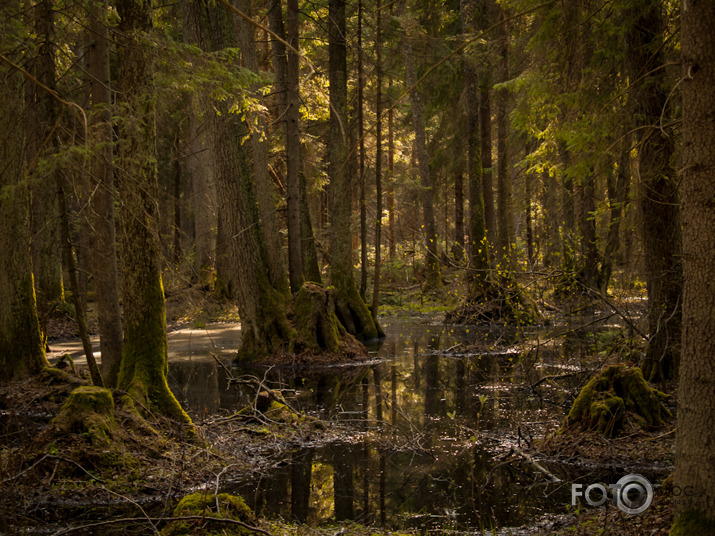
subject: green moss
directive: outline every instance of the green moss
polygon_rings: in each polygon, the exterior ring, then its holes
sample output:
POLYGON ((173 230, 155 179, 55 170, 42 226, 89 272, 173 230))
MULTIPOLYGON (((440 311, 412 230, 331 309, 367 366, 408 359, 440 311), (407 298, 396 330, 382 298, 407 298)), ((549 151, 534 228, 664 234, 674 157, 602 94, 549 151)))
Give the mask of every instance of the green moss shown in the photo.
POLYGON ((338 352, 341 338, 340 324, 333 310, 334 306, 334 289, 327 289, 315 283, 304 283, 296 296, 294 307, 294 315, 298 332, 298 340, 303 349, 315 352, 338 352))
POLYGON ((565 422, 568 427, 580 422, 585 428, 594 429, 606 435, 616 435, 621 429, 624 415, 628 413, 633 419, 644 427, 657 428, 672 414, 662 405, 662 399, 668 396, 648 386, 639 368, 620 365, 608 365, 583 388, 574 402, 565 422))
POLYGON ((715 536, 715 519, 710 518, 700 511, 696 510, 689 510, 684 513, 676 517, 669 533, 670 536, 715 536))
POLYGON ((77 434, 81 435, 94 446, 107 446, 111 444, 112 437, 118 428, 114 415, 114 401, 110 390, 91 386, 83 386, 73 390, 57 416, 50 422, 50 429, 57 434, 77 434))
POLYGON ((332 271, 331 276, 331 284, 336 290, 336 311, 337 317, 348 333, 360 339, 374 339, 385 335, 379 325, 373 318, 366 304, 359 294, 356 284, 352 276, 348 274, 343 274, 339 271, 332 271))
POLYGON ((258 274, 258 281, 260 305, 257 310, 255 319, 242 319, 242 337, 241 346, 236 357, 236 361, 247 361, 268 355, 294 351, 294 345, 297 333, 290 321, 288 315, 288 296, 272 287, 267 274, 258 274))
POLYGON ((216 497, 213 492, 204 490, 185 496, 176 507, 173 513, 174 517, 189 516, 195 515, 207 518, 206 520, 188 521, 176 521, 169 524, 161 531, 162 536, 170 536, 191 535, 199 533, 204 534, 224 534, 223 529, 228 533, 248 533, 245 529, 232 527, 225 525, 211 524, 209 520, 211 517, 232 519, 250 523, 255 521, 252 512, 243 499, 239 496, 221 493, 216 497), (217 498, 220 510, 216 511, 217 498), (210 532, 212 528, 217 528, 216 532, 210 532))
POLYGON ((621 429, 623 418, 625 411, 625 405, 623 399, 607 392, 600 392, 593 395, 589 410, 589 418, 591 423, 595 423, 597 431, 607 436, 613 436, 614 432, 621 429))
POLYGON ((131 321, 127 320, 118 384, 120 389, 124 390, 146 408, 154 408, 163 414, 183 423, 191 424, 191 420, 182 408, 168 386, 167 380, 168 366, 168 355, 166 333, 166 320, 164 304, 164 294, 160 276, 153 284, 147 284, 145 292, 142 318, 131 321))

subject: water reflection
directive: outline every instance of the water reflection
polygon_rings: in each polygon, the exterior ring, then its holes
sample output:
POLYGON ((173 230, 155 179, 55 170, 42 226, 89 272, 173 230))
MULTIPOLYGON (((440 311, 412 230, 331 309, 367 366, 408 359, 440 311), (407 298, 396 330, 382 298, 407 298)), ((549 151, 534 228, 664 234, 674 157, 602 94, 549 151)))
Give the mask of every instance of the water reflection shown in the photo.
MULTIPOLYGON (((562 362, 559 348, 539 350, 539 366, 519 364, 519 352, 505 348, 477 355, 445 353, 449 349, 470 345, 475 339, 474 329, 409 323, 386 324, 387 340, 369 350, 383 360, 377 364, 295 371, 287 368, 234 370, 235 376, 246 372, 265 377, 271 385, 296 390, 290 405, 328 419, 339 419, 360 433, 354 443, 336 443, 316 448, 296 448, 283 465, 261 480, 242 483, 238 490, 259 514, 310 523, 352 519, 395 527, 483 528, 521 525, 546 512, 562 512, 571 499, 565 487, 544 486, 542 476, 533 473, 527 464, 504 463, 509 445, 543 430, 547 422, 554 423, 563 418, 567 396, 565 391, 544 386, 539 395, 524 387, 562 362), (545 392, 551 404, 544 405, 545 392)), ((193 415, 235 410, 251 402, 254 393, 229 386, 225 371, 213 361, 194 359, 170 364, 170 385, 193 415)))

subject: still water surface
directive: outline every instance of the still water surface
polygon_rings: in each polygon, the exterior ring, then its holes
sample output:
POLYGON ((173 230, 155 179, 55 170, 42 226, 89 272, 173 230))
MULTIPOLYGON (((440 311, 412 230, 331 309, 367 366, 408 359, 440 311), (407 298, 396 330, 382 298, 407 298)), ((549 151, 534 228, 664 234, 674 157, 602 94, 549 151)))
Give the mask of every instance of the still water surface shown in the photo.
MULTIPOLYGON (((276 468, 232 485, 260 515, 317 524, 348 519, 400 528, 477 530, 528 524, 545 515, 566 513, 570 500, 570 485, 572 481, 598 478, 607 482, 621 474, 620 470, 567 469, 544 462, 540 464, 562 480, 556 483, 514 450, 525 447, 563 420, 580 383, 587 379, 588 369, 579 364, 577 356, 593 350, 598 334, 612 328, 598 322, 551 345, 538 344, 551 335, 536 331, 519 336, 520 344, 510 346, 505 340, 485 345, 480 354, 465 351, 477 338, 490 340, 488 335, 471 328, 439 325, 410 320, 383 320, 387 338, 368 347, 374 359, 369 365, 323 367, 309 371, 284 368, 232 370, 235 376, 246 373, 266 378, 272 387, 291 389, 290 405, 307 413, 339 423, 353 433, 346 434, 350 439, 325 445, 297 445, 276 468), (558 380, 533 385, 546 376, 559 376, 558 380)), ((195 347, 183 345, 181 359, 172 359, 169 384, 186 409, 196 418, 245 407, 255 394, 229 385, 226 373, 207 352, 228 355, 237 345, 237 333, 228 328, 211 333, 210 350, 204 337, 195 334, 195 347)), ((563 326, 555 326, 550 333, 563 331, 563 326)))

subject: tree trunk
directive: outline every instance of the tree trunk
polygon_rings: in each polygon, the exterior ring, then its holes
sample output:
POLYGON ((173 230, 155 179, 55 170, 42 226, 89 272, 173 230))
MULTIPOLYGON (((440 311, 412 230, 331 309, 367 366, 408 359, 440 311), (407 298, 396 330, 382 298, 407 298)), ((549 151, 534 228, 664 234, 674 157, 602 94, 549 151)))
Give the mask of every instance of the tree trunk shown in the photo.
POLYGON ((544 249, 543 258, 544 266, 551 269, 558 269, 560 264, 559 261, 561 250, 559 231, 559 216, 558 189, 559 185, 554 176, 548 171, 544 171, 541 175, 542 180, 541 185, 543 214, 544 236, 544 241, 543 245, 544 249))
MULTIPOLYGON (((482 182, 484 209, 484 217, 488 246, 490 250, 496 246, 496 232, 497 228, 493 188, 492 155, 492 128, 490 89, 491 85, 491 73, 492 69, 489 52, 485 46, 481 56, 482 67, 478 76, 479 95, 478 99, 479 107, 479 134, 482 174, 482 182)), ((476 6, 475 21, 477 23, 476 30, 484 30, 490 26, 491 18, 489 14, 491 7, 491 0, 480 0, 476 6)))
POLYGON ((454 179, 454 200, 455 204, 454 211, 455 226, 454 235, 454 245, 452 249, 452 255, 455 260, 459 262, 464 258, 464 201, 463 172, 460 168, 455 174, 454 179))
MULTIPOLYGON (((511 173, 509 164, 508 145, 509 128, 508 109, 509 96, 507 89, 499 89, 496 95, 497 147, 497 230, 496 257, 499 261, 497 270, 501 273, 510 273, 515 269, 513 246, 512 201, 513 191, 511 173)), ((507 81, 509 77, 508 64, 508 35, 504 20, 506 16, 503 9, 499 9, 499 16, 502 23, 499 28, 499 42, 500 54, 499 77, 501 82, 507 81)))
MULTIPOLYGON (((463 63, 466 99, 467 153, 469 184, 470 214, 470 269, 469 274, 470 288, 469 295, 475 297, 484 294, 490 283, 488 248, 483 184, 481 146, 478 138, 480 131, 481 123, 479 115, 478 80, 478 73, 473 59, 465 56, 463 63)), ((473 0, 461 0, 461 21, 463 34, 474 30, 475 7, 473 0)))
MULTIPOLYGON (((0 130, 3 134, 0 138, 0 206, 0 380, 5 381, 38 373, 47 363, 37 315, 30 248, 29 209, 29 197, 25 180, 24 127, 26 118, 23 113, 21 74, 0 61, 0 130)), ((12 34, 14 21, 19 17, 20 9, 19 2, 12 0, 0 4, 0 52, 9 57, 15 49, 16 42, 12 34)))
POLYGON ((532 174, 527 173, 524 179, 525 183, 526 225, 526 234, 527 256, 527 260, 529 269, 533 270, 535 263, 534 241, 533 222, 532 213, 533 215, 532 202, 532 182, 534 178, 532 174))
POLYGON ((373 292, 371 310, 372 316, 376 323, 379 307, 381 263, 382 255, 382 214, 383 210, 382 165, 383 154, 382 143, 383 129, 382 124, 382 33, 381 0, 376 1, 376 27, 375 40, 376 62, 376 128, 375 169, 376 207, 374 243, 375 253, 375 261, 373 279, 373 292))
POLYGON ((602 293, 606 294, 611 277, 613 264, 620 248, 620 232, 622 227, 621 223, 627 198, 628 184, 630 180, 630 136, 625 136, 621 153, 615 169, 607 176, 607 186, 610 216, 607 239, 604 251, 598 286, 602 293))
POLYGON ((119 198, 121 209, 121 253, 123 273, 124 343, 118 386, 145 407, 155 407, 161 412, 182 422, 191 422, 168 387, 167 380, 168 359, 167 348, 165 302, 161 274, 156 218, 158 188, 156 160, 155 99, 153 92, 153 77, 152 52, 143 41, 143 35, 152 30, 152 3, 135 0, 119 0, 116 4, 120 18, 118 58, 117 103, 116 116, 121 117, 118 142, 119 198))
MULTIPOLYGON (((26 127, 26 152, 30 186, 30 213, 32 260, 39 318, 44 333, 53 302, 62 301, 64 297, 62 277, 62 254, 59 235, 57 199, 55 189, 55 175, 60 171, 53 166, 37 166, 57 148, 56 122, 58 118, 55 100, 47 91, 28 81, 25 85, 26 92, 27 120, 23 123, 26 127)), ((54 14, 51 0, 41 0, 29 9, 28 26, 34 28, 35 48, 27 66, 27 71, 48 88, 55 89, 55 62, 53 50, 54 28, 54 14)))
POLYGON ((596 241, 595 198, 594 174, 592 171, 585 176, 576 181, 574 200, 579 242, 578 249, 578 278, 582 286, 586 289, 598 289, 598 276, 599 254, 596 241))
POLYGON ((106 385, 112 387, 116 386, 121 360, 123 342, 121 309, 119 303, 118 275, 114 203, 116 194, 113 165, 113 143, 114 137, 111 120, 110 64, 108 34, 105 18, 107 13, 107 3, 94 2, 91 6, 90 19, 90 28, 92 39, 89 52, 89 68, 92 75, 91 90, 93 111, 91 115, 92 132, 96 146, 92 167, 92 176, 96 189, 92 202, 93 223, 94 229, 92 263, 96 296, 99 327, 102 375, 106 385))
MULTIPOLYGON (((287 210, 288 232, 289 271, 292 292, 296 294, 303 281, 303 261, 300 210, 300 146, 299 123, 299 56, 293 51, 287 49, 286 80, 287 87, 286 120, 287 210)), ((298 7, 298 0, 287 0, 287 29, 289 42, 296 50, 299 45, 298 7)))
POLYGON ((683 261, 684 289, 683 312, 683 347, 679 374, 678 413, 674 483, 684 493, 674 501, 676 518, 670 534, 676 536, 703 534, 712 535, 715 522, 715 451, 712 447, 715 442, 715 401, 713 397, 715 341, 712 334, 715 327, 715 213, 715 163, 713 110, 715 106, 715 35, 712 30, 715 25, 715 5, 711 2, 683 2, 681 13, 682 59, 682 103, 683 115, 682 132, 683 261))
MULTIPOLYGON (((217 262, 217 232, 218 226, 217 203, 213 150, 211 145, 208 124, 208 116, 214 112, 206 96, 195 93, 186 97, 189 102, 189 138, 185 169, 192 183, 193 197, 195 245, 194 256, 194 270, 200 286, 208 286, 214 274, 218 269, 217 262)), ((200 30, 205 15, 197 8, 195 3, 187 0, 181 2, 183 37, 186 42, 205 49, 206 45, 200 30)))
POLYGON ((360 228, 360 257, 361 261, 360 290, 361 297, 366 301, 368 269, 367 238, 367 208, 365 174, 365 162, 364 115, 363 109, 364 101, 364 84, 362 38, 363 0, 358 0, 357 41, 357 67, 358 73, 357 88, 358 92, 357 107, 357 113, 359 154, 358 156, 359 164, 358 168, 359 184, 360 228))
POLYGON ((329 64, 330 110, 328 155, 329 161, 328 173, 330 180, 330 213, 331 217, 330 238, 330 282, 337 290, 336 314, 349 333, 364 339, 375 338, 381 333, 359 293, 352 273, 351 216, 352 194, 348 149, 346 37, 345 0, 329 0, 329 64))
POLYGON ((389 181, 388 192, 388 227, 389 239, 388 237, 389 247, 388 254, 390 260, 394 260, 396 255, 395 226, 395 206, 394 183, 394 156, 395 152, 394 147, 394 110, 391 106, 388 115, 388 177, 389 181))
MULTIPOLYGON (((430 171, 429 158, 426 142, 426 133, 423 106, 419 89, 416 85, 417 81, 410 25, 417 24, 412 19, 403 23, 405 31, 405 37, 403 41, 403 54, 405 66, 406 83, 409 89, 412 118, 415 135, 415 147, 422 191, 423 227, 426 250, 426 279, 423 287, 423 291, 437 291, 443 287, 441 278, 437 246, 437 237, 433 202, 434 186, 430 171)), ((403 17, 406 12, 406 1, 403 0, 401 9, 403 17)))
MULTIPOLYGON (((285 277, 285 266, 280 239, 273 183, 269 175, 268 158, 269 149, 265 134, 267 126, 264 114, 258 114, 254 117, 255 125, 251 131, 251 140, 253 152, 253 175, 255 179, 256 195, 260 213, 260 219, 264 234, 270 279, 274 288, 281 289, 288 283, 285 277)), ((239 29, 238 33, 245 66, 256 74, 260 72, 254 35, 254 26, 242 18, 238 18, 239 29)), ((289 18, 288 30, 294 32, 295 36, 291 36, 291 43, 295 42, 294 46, 298 47, 297 28, 297 18, 294 24, 289 18)), ((293 68, 297 79, 297 58, 292 58, 296 54, 291 52, 288 63, 291 68, 289 74, 293 68), (294 67, 291 62, 296 62, 294 67)), ((246 0, 240 0, 239 7, 243 12, 250 15, 250 2, 246 0)), ((289 119, 294 120, 292 107, 288 114, 289 119)), ((297 104, 293 105, 297 108, 299 103, 295 96, 297 104)))
POLYGON ((627 34, 627 59, 632 79, 638 80, 630 94, 630 103, 635 116, 635 126, 642 127, 639 150, 640 191, 638 195, 640 206, 649 309, 648 317, 650 338, 643 367, 645 377, 653 381, 668 379, 677 375, 680 346, 682 281, 680 214, 677 173, 671 164, 674 147, 674 139, 657 126, 666 112, 669 89, 665 70, 661 68, 665 61, 662 46, 664 27, 661 2, 657 0, 638 0, 627 12, 633 19, 627 34))
POLYGON ((215 267, 217 238, 216 232, 217 226, 215 173, 213 167, 212 151, 208 139, 206 114, 213 112, 205 106, 205 99, 199 96, 190 97, 192 102, 189 114, 189 138, 186 170, 191 180, 193 195, 195 248, 194 253, 194 269, 201 285, 208 285, 215 267))
POLYGON ((75 313, 75 319, 93 384, 97 387, 104 387, 104 381, 95 360, 86 319, 85 306, 81 297, 83 293, 80 289, 77 265, 72 245, 69 216, 62 178, 57 174, 55 175, 56 195, 58 200, 61 231, 61 237, 65 260, 65 264, 67 268, 75 313))

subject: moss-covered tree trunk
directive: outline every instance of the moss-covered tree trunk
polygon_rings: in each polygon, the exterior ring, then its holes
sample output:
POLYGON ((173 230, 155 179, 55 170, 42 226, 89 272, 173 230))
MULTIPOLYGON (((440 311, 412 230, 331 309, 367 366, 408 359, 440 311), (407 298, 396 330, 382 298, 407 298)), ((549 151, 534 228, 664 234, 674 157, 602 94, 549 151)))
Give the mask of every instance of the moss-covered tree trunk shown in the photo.
MULTIPOLYGON (((29 244, 29 206, 28 189, 25 181, 25 161, 23 127, 25 120, 22 99, 22 75, 4 62, 0 62, 0 163, 0 265, 0 379, 7 380, 37 373, 47 364, 38 321, 29 244)), ((7 57, 16 46, 12 22, 20 16, 19 2, 11 1, 0 4, 0 51, 7 57)))
POLYGON ((683 345, 679 377, 677 434, 674 485, 684 492, 674 504, 676 517, 670 536, 715 535, 715 398, 712 393, 715 382, 715 259, 715 125, 713 118, 715 98, 715 2, 683 2, 681 14, 682 58, 683 151, 682 164, 684 298, 683 303, 683 345))
POLYGON ((330 103, 329 142, 328 146, 330 189, 330 284, 336 288, 336 314, 348 332, 362 339, 374 338, 380 335, 380 329, 358 291, 353 274, 353 261, 351 223, 352 192, 350 170, 348 159, 347 79, 346 52, 346 20, 344 0, 329 0, 329 67, 330 103))
MULTIPOLYGON (((266 252, 270 281, 275 288, 283 289, 287 283, 285 276, 285 266, 279 229, 279 219, 277 215, 273 182, 269 174, 269 146, 265 133, 268 127, 264 114, 258 113, 253 115, 249 120, 255 122, 256 126, 251 132, 252 160, 252 168, 261 224, 264 230, 266 252)), ((240 46, 243 52, 243 62, 245 67, 254 72, 259 73, 258 55, 254 33, 254 26, 244 19, 239 17, 237 34, 240 46)), ((249 0, 241 0, 238 4, 241 10, 247 14, 252 14, 249 0)), ((299 117, 299 94, 295 98, 296 117, 299 117)), ((257 84, 250 89, 255 92, 260 89, 257 84)), ((295 39, 297 45, 298 38, 296 34, 295 39)), ((296 124, 295 131, 299 132, 296 124)))
POLYGON ((161 274, 156 218, 158 193, 156 154, 155 99, 153 87, 152 49, 145 40, 152 32, 152 6, 150 1, 138 0, 119 0, 116 5, 121 19, 118 36, 120 43, 118 50, 117 108, 116 115, 120 118, 117 148, 121 229, 120 236, 123 281, 124 343, 118 386, 145 407, 154 408, 176 420, 191 422, 169 389, 167 382, 168 364, 165 303, 161 274))

